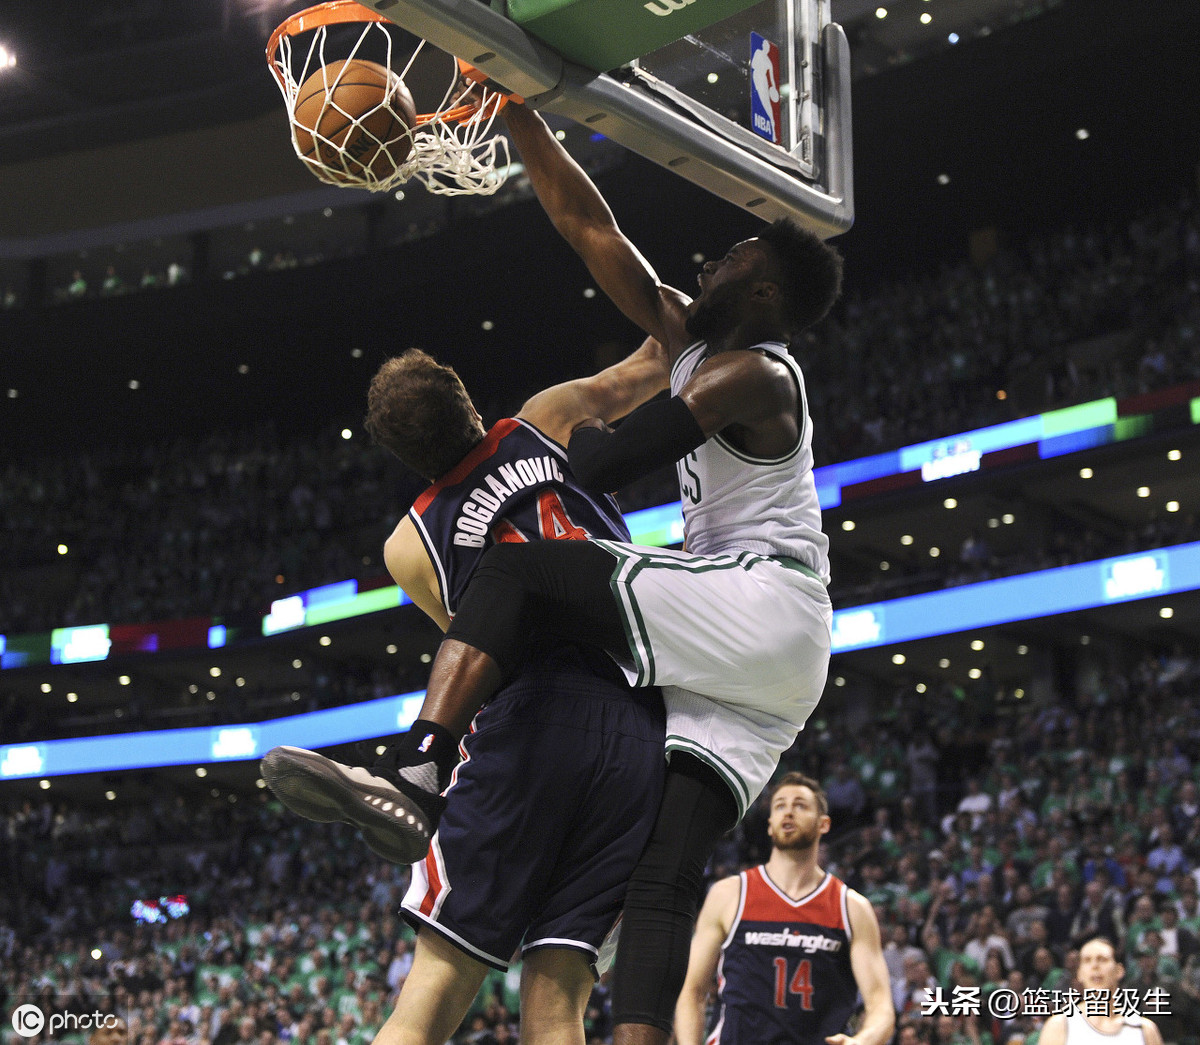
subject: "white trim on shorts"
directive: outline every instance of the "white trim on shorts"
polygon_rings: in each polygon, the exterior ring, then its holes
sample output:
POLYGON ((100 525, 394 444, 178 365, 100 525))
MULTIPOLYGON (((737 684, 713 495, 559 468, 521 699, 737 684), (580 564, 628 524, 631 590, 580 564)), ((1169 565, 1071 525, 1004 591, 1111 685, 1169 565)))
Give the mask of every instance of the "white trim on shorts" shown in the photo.
POLYGON ((401 906, 411 916, 430 928, 469 956, 485 964, 503 971, 507 971, 510 963, 507 959, 500 959, 475 946, 439 922, 405 903, 401 906))
POLYGON ((599 953, 598 948, 580 941, 563 938, 544 938, 521 944, 522 955, 534 949, 547 948, 554 948, 575 950, 589 954, 595 959, 599 953))

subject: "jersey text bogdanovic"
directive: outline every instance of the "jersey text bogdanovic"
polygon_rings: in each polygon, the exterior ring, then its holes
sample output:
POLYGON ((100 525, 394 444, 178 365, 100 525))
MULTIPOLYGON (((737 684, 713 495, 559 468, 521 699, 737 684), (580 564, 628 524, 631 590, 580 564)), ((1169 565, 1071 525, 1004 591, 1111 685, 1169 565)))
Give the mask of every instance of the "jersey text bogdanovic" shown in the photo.
POLYGON ((453 615, 475 569, 487 549, 497 542, 543 539, 581 539, 594 538, 629 541, 629 533, 616 502, 608 495, 593 495, 579 487, 566 464, 566 450, 525 421, 511 418, 498 421, 462 461, 418 496, 409 513, 437 574, 442 600, 448 613, 453 615))

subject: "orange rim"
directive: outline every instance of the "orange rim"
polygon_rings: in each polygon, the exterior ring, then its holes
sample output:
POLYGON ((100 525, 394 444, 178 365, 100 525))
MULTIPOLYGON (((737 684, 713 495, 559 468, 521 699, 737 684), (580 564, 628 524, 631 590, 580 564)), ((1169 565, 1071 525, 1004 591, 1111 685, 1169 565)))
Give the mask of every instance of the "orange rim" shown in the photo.
POLYGON ((381 23, 389 21, 385 17, 360 5, 356 0, 329 0, 291 15, 276 28, 269 39, 266 51, 267 60, 273 74, 283 87, 283 81, 276 67, 276 58, 279 44, 283 37, 294 35, 330 25, 352 23, 381 23))
MULTIPOLYGON (((364 7, 355 0, 325 0, 327 1, 293 14, 276 27, 268 41, 266 53, 270 70, 282 88, 287 86, 277 67, 278 45, 283 38, 337 24, 358 23, 388 23, 390 19, 364 7)), ((481 103, 471 102, 445 111, 416 115, 416 125, 423 125, 438 119, 454 122, 465 122, 478 112, 481 103)), ((460 59, 455 59, 463 76, 483 85, 487 76, 460 59)), ((495 113, 499 112, 511 97, 496 91, 495 113)), ((513 101, 522 102, 522 98, 512 95, 513 101)))

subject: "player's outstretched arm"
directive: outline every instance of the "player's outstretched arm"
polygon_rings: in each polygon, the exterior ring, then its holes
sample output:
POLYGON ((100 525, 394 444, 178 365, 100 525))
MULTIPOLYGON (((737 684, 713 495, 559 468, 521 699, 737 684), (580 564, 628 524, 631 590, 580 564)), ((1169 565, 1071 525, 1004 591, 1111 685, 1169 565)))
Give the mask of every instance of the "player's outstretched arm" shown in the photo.
POLYGON ((561 383, 536 394, 523 405, 517 416, 532 424, 549 437, 566 447, 575 426, 588 419, 597 417, 607 423, 617 420, 661 391, 669 387, 670 366, 664 348, 655 338, 648 338, 637 350, 624 359, 593 376, 561 383))
POLYGON ((740 877, 730 877, 717 882, 710 890, 698 918, 695 932, 691 945, 687 975, 676 1006, 674 1029, 677 1045, 703 1045, 705 1030, 706 1002, 713 986, 720 952, 736 911, 740 890, 740 877))
POLYGON ((543 119, 527 107, 510 102, 504 109, 505 119, 532 186, 555 227, 582 259, 601 288, 630 320, 665 346, 672 360, 691 342, 684 327, 688 297, 676 289, 662 285, 652 267, 618 227, 610 209, 592 181, 549 130, 543 119))
POLYGON ((869 901, 856 891, 849 890, 847 898, 850 926, 852 935, 850 953, 852 971, 864 1004, 864 1014, 861 1026, 852 1038, 840 1033, 824 1039, 829 1045, 884 1045, 891 1040, 895 1025, 895 1012, 887 967, 883 956, 880 931, 874 911, 869 901))

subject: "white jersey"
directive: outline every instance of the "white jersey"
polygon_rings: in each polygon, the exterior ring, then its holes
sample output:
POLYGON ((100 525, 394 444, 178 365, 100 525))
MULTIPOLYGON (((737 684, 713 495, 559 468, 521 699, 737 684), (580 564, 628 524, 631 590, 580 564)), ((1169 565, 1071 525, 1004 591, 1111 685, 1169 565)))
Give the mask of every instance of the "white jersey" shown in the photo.
POLYGON ((1118 1032, 1101 1032, 1092 1025, 1082 1013, 1076 1011, 1066 1017, 1067 1032, 1066 1037, 1066 1045, 1144 1045, 1143 1023, 1139 1016, 1127 1016, 1118 1032))
MULTIPOLYGON (((779 458, 757 458, 740 451, 718 433, 676 464, 682 497, 686 551, 696 554, 709 555, 747 551, 763 555, 788 557, 805 565, 827 583, 829 579, 828 538, 821 530, 821 514, 813 473, 812 428, 801 370, 782 342, 764 342, 752 347, 784 363, 792 372, 797 385, 800 414, 797 444, 779 458)), ((672 367, 671 392, 677 395, 706 357, 707 344, 701 340, 687 349, 672 367)))

